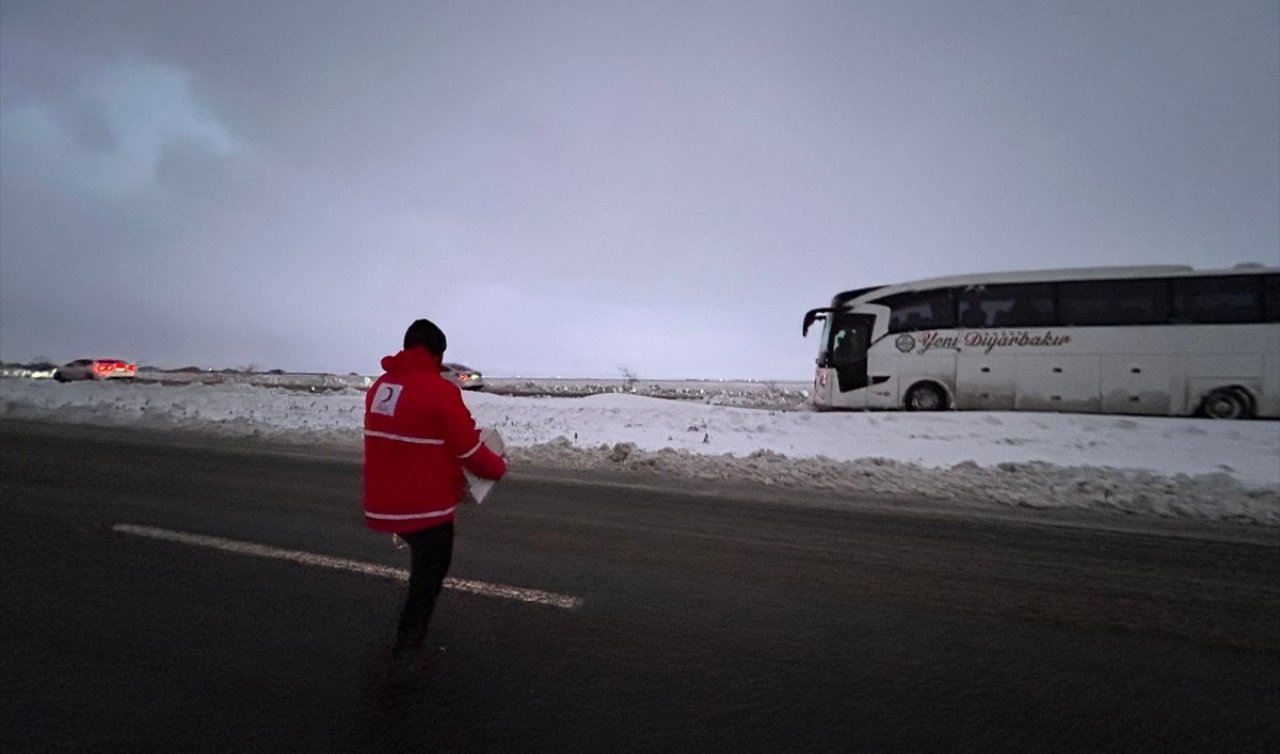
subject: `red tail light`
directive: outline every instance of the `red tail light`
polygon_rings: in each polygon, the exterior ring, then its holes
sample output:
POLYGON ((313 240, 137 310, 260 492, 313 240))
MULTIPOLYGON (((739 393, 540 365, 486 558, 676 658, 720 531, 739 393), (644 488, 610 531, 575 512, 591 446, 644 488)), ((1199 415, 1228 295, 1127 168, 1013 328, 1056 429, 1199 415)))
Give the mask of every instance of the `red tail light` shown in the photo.
POLYGON ((136 372, 137 370, 137 365, 135 364, 128 364, 127 367, 128 371, 132 372, 136 372))
POLYGON ((106 372, 110 371, 113 367, 109 364, 99 363, 95 363, 94 367, 95 371, 100 372, 106 372))

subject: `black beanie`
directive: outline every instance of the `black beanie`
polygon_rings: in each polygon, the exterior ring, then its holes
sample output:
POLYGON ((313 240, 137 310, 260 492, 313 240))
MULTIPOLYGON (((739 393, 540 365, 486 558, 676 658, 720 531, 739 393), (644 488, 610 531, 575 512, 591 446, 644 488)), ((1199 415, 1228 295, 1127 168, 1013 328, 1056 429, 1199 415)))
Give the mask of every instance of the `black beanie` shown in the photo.
POLYGON ((431 321, 426 319, 418 319, 412 323, 406 331, 403 344, 404 350, 413 347, 422 347, 438 356, 443 356, 447 346, 447 340, 443 331, 431 321))

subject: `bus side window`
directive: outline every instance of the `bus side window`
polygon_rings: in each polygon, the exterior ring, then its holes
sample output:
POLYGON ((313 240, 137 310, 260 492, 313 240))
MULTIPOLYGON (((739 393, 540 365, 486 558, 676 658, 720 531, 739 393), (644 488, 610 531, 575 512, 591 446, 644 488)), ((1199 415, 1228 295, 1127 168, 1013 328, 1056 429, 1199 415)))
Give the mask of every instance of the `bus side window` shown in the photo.
POLYGON ((1280 275, 1272 274, 1264 277, 1263 285, 1264 291, 1264 321, 1271 322, 1280 322, 1280 275))
POLYGON ((1107 280, 1072 282, 1064 282, 1059 285, 1059 304, 1060 321, 1063 326, 1108 326, 1165 324, 1170 321, 1169 310, 1168 281, 1164 280, 1135 279, 1131 280, 1107 280))
POLYGON ((943 289, 916 293, 912 292, 893 295, 876 302, 890 308, 891 312, 888 332, 892 333, 949 328, 954 326, 954 306, 951 290, 943 289))
POLYGON ((966 292, 961 304, 961 322, 963 326, 972 328, 985 327, 1044 327, 1056 325, 1057 319, 1053 285, 1036 283, 993 285, 966 292))
POLYGON ((969 289, 963 292, 959 305, 959 325, 966 328, 981 328, 987 325, 986 316, 983 310, 981 294, 978 289, 969 289))
POLYGON ((1179 279, 1174 282, 1174 307, 1178 320, 1193 323, 1245 323, 1262 321, 1262 302, 1259 298, 1256 276, 1216 276, 1212 277, 1179 279))

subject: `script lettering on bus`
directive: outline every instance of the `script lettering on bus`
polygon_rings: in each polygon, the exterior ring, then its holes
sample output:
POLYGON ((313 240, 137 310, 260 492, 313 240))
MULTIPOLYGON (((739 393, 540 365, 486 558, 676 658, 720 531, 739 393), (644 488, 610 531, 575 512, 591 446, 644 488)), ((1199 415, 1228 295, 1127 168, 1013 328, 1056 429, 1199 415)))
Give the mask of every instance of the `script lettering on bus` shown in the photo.
POLYGON ((920 343, 920 347, 918 353, 922 354, 934 349, 946 349, 957 350, 959 345, 959 340, 957 336, 945 336, 935 332, 929 332, 921 334, 920 343))
POLYGON ((936 349, 960 350, 961 346, 983 349, 983 353, 990 353, 997 348, 1058 347, 1070 343, 1070 336, 1053 334, 1051 330, 1036 334, 1024 330, 1020 331, 975 331, 962 334, 945 334, 934 332, 921 333, 918 340, 908 335, 901 336, 896 343, 898 349, 905 353, 923 354, 936 349))

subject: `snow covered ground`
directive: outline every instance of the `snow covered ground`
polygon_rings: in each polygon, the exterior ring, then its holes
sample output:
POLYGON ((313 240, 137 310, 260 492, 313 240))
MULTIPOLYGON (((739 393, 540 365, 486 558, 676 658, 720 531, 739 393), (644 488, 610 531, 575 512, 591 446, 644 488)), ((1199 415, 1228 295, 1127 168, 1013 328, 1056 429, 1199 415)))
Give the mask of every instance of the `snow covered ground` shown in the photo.
MULTIPOLYGON (((672 400, 635 393, 595 390, 585 398, 467 393, 466 400, 481 425, 500 428, 514 463, 574 469, 606 468, 693 479, 722 479, 867 493, 925 496, 963 506, 1106 509, 1130 513, 1243 521, 1280 527, 1280 421, 1216 422, 1211 420, 1018 413, 821 413, 797 410, 791 390, 757 384, 733 389, 732 401, 714 392, 672 400)), ((71 383, 9 378, 0 380, 0 416, 81 423, 183 429, 230 435, 356 446, 361 442, 363 390, 313 392, 237 384, 167 386, 155 384, 71 383)))

